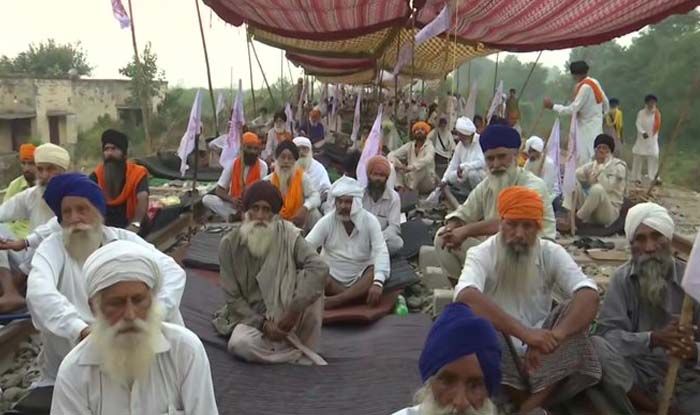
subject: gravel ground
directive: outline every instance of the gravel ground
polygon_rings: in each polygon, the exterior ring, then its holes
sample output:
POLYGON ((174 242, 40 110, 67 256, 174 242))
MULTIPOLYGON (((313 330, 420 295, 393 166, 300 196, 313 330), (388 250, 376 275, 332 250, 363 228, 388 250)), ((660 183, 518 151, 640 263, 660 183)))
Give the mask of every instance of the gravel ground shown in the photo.
POLYGON ((13 407, 11 406, 25 396, 28 388, 39 376, 39 370, 36 364, 36 358, 39 352, 41 343, 38 334, 32 336, 26 341, 21 343, 7 371, 0 376, 0 414, 13 407))

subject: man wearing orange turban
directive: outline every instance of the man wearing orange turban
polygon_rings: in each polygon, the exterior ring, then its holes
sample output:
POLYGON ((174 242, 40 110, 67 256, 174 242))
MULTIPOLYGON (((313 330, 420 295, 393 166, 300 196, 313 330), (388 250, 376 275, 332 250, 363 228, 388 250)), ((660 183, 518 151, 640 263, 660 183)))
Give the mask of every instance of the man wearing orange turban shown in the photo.
POLYGON ((215 194, 204 195, 202 203, 214 213, 227 221, 238 220, 242 209, 242 197, 245 190, 268 174, 268 166, 259 156, 262 145, 258 136, 252 132, 245 132, 241 138, 241 148, 239 154, 230 166, 225 167, 217 183, 215 194))
POLYGON ((420 193, 428 193, 434 189, 437 178, 435 172, 435 150, 431 141, 427 140, 427 136, 431 129, 430 125, 422 121, 413 124, 411 129, 413 140, 407 143, 395 150, 390 152, 387 157, 394 166, 396 173, 396 186, 399 190, 403 189, 411 191, 417 191, 420 193))
POLYGON ((310 139, 315 148, 321 147, 325 142, 325 127, 321 119, 321 111, 317 108, 313 108, 309 113, 307 120, 299 124, 299 132, 301 136, 304 136, 310 139))
POLYGON ((5 191, 4 202, 10 199, 11 197, 25 189, 34 185, 36 174, 36 168, 34 158, 35 145, 30 143, 25 143, 20 146, 18 153, 19 159, 21 166, 22 175, 13 180, 5 191))
POLYGON ((455 289, 455 300, 471 307, 476 313, 490 321, 498 331, 504 353, 501 357, 502 385, 505 392, 518 407, 516 413, 528 413, 535 408, 556 405, 558 399, 566 399, 597 383, 601 379, 603 354, 598 351, 605 346, 587 335, 598 308, 598 293, 596 283, 586 276, 565 249, 554 242, 539 237, 545 206, 539 193, 527 187, 516 186, 504 189, 498 196, 499 232, 480 244, 469 249, 459 281, 455 289), (554 286, 570 299, 552 310, 554 286), (517 369, 513 352, 517 354, 529 376, 529 385, 525 384, 517 369), (509 352, 504 336, 509 336, 515 349, 509 352), (567 392, 555 395, 554 390, 567 392))
POLYGON ((400 196, 393 188, 389 179, 392 172, 391 164, 385 156, 377 155, 368 160, 367 165, 367 174, 368 182, 363 197, 362 202, 363 208, 370 212, 379 220, 381 227, 383 236, 390 254, 398 252, 403 246, 404 242, 401 236, 400 224, 401 206, 400 196))

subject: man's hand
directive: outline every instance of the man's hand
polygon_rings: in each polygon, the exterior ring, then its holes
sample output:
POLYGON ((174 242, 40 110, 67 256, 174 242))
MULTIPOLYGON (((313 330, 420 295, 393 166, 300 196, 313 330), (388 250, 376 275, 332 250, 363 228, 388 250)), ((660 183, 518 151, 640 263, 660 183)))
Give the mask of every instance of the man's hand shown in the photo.
POLYGON ((383 287, 376 284, 373 284, 369 289, 366 301, 369 306, 374 307, 379 304, 380 299, 383 292, 383 287))
POLYGON ((0 250, 5 250, 20 251, 26 249, 27 245, 26 240, 9 240, 0 238, 0 250))
POLYGON ((297 213, 291 220, 294 225, 300 228, 303 228, 306 223, 307 218, 308 214, 308 209, 304 206, 302 206, 298 211, 297 213))
POLYGON ((444 189, 447 185, 448 183, 445 181, 440 181, 438 185, 438 186, 440 189, 444 189))
POLYGON ((405 168, 406 173, 407 172, 411 172, 415 171, 415 166, 410 165, 405 168))
POLYGON ((528 329, 522 341, 530 347, 535 349, 544 354, 552 353, 558 346, 559 342, 551 330, 537 329, 528 329))
POLYGON ((554 106, 552 99, 549 97, 545 97, 543 100, 543 107, 547 109, 553 109, 553 104, 554 106))
POLYGON ((263 326, 263 333, 264 337, 268 338, 269 340, 278 342, 283 340, 287 337, 287 333, 279 329, 279 327, 272 321, 266 320, 263 326))
POLYGON ((537 349, 533 348, 528 348, 527 352, 526 352, 524 360, 525 364, 525 368, 527 372, 531 374, 541 367, 541 353, 537 349))
POLYGON ((301 317, 301 313, 291 311, 287 311, 277 323, 277 328, 281 331, 285 333, 289 333, 296 325, 301 317))
POLYGON ((678 319, 674 319, 662 329, 651 332, 650 341, 650 348, 660 347, 666 350, 671 356, 679 358, 683 360, 696 361, 698 356, 697 346, 694 342, 694 336, 693 327, 689 326, 680 328, 678 325, 678 319))
POLYGON ((231 198, 231 202, 233 206, 233 208, 237 210, 238 211, 242 211, 243 207, 242 200, 241 198, 231 198))
POLYGON ((439 235, 443 240, 443 248, 451 249, 455 249, 459 248, 464 241, 468 236, 468 230, 465 225, 458 227, 446 227, 439 235))
POLYGON ((395 162, 394 169, 398 172, 404 172, 408 169, 402 164, 397 162, 396 164, 395 162))
POLYGON ((79 337, 79 341, 81 341, 85 339, 91 332, 91 328, 88 326, 82 330, 79 337))
POLYGON ((460 179, 464 178, 463 177, 463 170, 461 166, 459 166, 457 170, 457 177, 460 179))
POLYGON ((644 139, 647 139, 649 137, 647 133, 645 131, 642 135, 644 139))

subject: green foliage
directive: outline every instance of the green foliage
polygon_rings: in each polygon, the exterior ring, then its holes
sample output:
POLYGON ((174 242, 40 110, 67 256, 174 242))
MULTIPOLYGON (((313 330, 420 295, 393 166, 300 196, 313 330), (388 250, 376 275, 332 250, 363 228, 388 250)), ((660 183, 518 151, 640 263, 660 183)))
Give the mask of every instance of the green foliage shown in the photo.
POLYGON ((140 104, 140 94, 150 99, 158 95, 160 88, 160 84, 166 82, 164 71, 159 69, 157 63, 157 55, 151 51, 151 43, 148 42, 139 57, 141 65, 137 65, 135 55, 132 59, 125 67, 119 69, 119 73, 131 79, 133 84, 131 88, 133 104, 140 104))
POLYGON ((22 52, 13 58, 3 55, 0 59, 0 74, 6 75, 21 74, 46 78, 70 78, 69 70, 74 69, 79 76, 89 76, 93 68, 88 64, 86 55, 79 41, 74 44, 67 43, 63 44, 56 43, 52 38, 44 42, 30 45, 27 51, 22 52))

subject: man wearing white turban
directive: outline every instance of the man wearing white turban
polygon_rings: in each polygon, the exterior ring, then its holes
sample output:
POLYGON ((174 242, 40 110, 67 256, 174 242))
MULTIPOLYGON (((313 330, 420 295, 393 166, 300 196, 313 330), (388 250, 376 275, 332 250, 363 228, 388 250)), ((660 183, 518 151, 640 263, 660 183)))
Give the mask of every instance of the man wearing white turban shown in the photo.
POLYGON ((459 141, 455 149, 447 169, 444 174, 440 186, 443 188, 448 185, 459 195, 465 198, 486 176, 486 165, 484 157, 479 141, 480 137, 473 122, 468 117, 461 117, 456 121, 455 130, 455 134, 459 141))
POLYGON ((528 159, 523 168, 529 171, 537 176, 542 178, 545 182, 549 191, 551 199, 556 206, 561 203, 560 198, 561 193, 559 181, 560 170, 552 158, 547 155, 543 154, 544 148, 544 141, 539 136, 532 136, 525 142, 525 150, 528 155, 528 159))
POLYGON ((295 137, 293 142, 299 150, 299 159, 296 161, 297 167, 302 168, 310 180, 312 184, 320 194, 322 201, 326 199, 327 193, 330 188, 331 184, 327 170, 322 164, 313 158, 312 145, 310 140, 305 137, 295 137))
POLYGON ((700 363, 698 356, 700 334, 696 328, 700 321, 700 308, 695 301, 692 325, 685 327, 678 326, 677 316, 680 312, 684 296, 681 282, 686 265, 674 258, 671 249, 674 227, 673 221, 666 209, 654 203, 641 203, 630 209, 626 218, 625 233, 631 245, 632 259, 616 271, 608 287, 598 319, 597 334, 609 342, 617 351, 614 355, 623 361, 623 370, 612 371, 615 382, 624 389, 632 402, 640 411, 656 413, 660 393, 662 389, 670 357, 680 358, 683 362, 679 371, 671 413, 696 414, 700 405, 700 363))
POLYGON ((314 250, 322 247, 321 256, 330 268, 325 289, 325 308, 330 309, 354 302, 365 301, 372 306, 378 304, 384 285, 390 274, 390 263, 388 251, 379 220, 372 214, 363 208, 361 202, 365 189, 354 179, 344 176, 334 182, 330 192, 335 202, 335 209, 323 216, 305 239, 314 250))
POLYGON ((156 296, 164 281, 158 258, 139 244, 129 241, 116 241, 95 251, 86 261, 83 270, 90 307, 95 318, 91 334, 68 354, 60 365, 53 396, 51 414, 58 415, 90 414, 95 415, 117 415, 127 413, 156 414, 218 414, 213 389, 209 363, 204 347, 196 335, 184 327, 163 322, 156 296))

